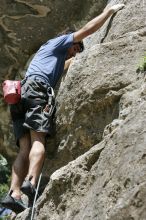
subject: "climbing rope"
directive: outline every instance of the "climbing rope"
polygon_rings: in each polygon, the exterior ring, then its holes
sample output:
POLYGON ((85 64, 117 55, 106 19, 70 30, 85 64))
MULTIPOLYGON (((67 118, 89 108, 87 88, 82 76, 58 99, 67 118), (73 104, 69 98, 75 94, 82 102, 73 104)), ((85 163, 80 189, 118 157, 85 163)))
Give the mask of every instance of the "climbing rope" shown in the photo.
POLYGON ((31 216, 31 220, 33 220, 34 215, 35 211, 35 206, 38 193, 41 180, 42 176, 42 171, 39 176, 39 180, 38 181, 36 190, 34 199, 32 209, 31 216))

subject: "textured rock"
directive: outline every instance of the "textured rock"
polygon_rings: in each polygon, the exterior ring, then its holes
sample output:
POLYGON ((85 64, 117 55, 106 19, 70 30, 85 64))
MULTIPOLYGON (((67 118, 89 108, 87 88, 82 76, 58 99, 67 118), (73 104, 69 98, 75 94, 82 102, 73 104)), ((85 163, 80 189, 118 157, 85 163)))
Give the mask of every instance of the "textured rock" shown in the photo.
MULTIPOLYGON (((146 99, 144 95, 142 95, 144 78, 137 83, 136 82, 137 87, 129 86, 125 89, 125 92, 121 98, 120 103, 120 114, 126 107, 130 109, 126 116, 121 118, 119 116, 120 123, 104 137, 103 141, 93 147, 86 153, 55 172, 51 176, 50 181, 43 194, 39 199, 37 205, 37 211, 34 219, 67 220, 99 220, 123 220, 128 219, 141 220, 145 220, 146 216, 145 205, 146 207, 145 190, 146 184, 145 180, 146 176, 146 150, 145 146, 146 140, 146 122, 145 118, 146 114, 146 99)), ((20 214, 19 219, 23 219, 20 214)))
MULTIPOLYGON (((50 172, 61 166, 74 159, 89 149, 95 144, 101 141, 105 126, 112 122, 114 119, 118 118, 119 112, 119 102, 120 98, 125 92, 125 88, 129 85, 137 81, 138 77, 136 71, 139 60, 144 52, 145 44, 145 39, 136 33, 131 36, 123 36, 122 38, 109 42, 95 45, 88 49, 82 54, 76 57, 65 78, 60 87, 57 98, 58 103, 57 120, 56 128, 57 132, 54 145, 58 147, 57 152, 57 156, 46 164, 51 164, 50 172)), ((124 109, 120 114, 121 119, 127 113, 128 109, 124 109)))
MULTIPOLYGON (((50 180, 43 193, 36 204, 36 210, 34 219, 39 220, 129 220, 146 220, 146 212, 145 208, 146 204, 146 110, 146 78, 145 74, 136 72, 139 61, 143 55, 146 47, 145 12, 144 1, 139 0, 133 1, 127 0, 117 2, 125 2, 126 6, 123 10, 118 12, 111 20, 107 21, 103 28, 85 41, 86 46, 86 50, 75 58, 68 72, 63 78, 57 94, 56 135, 54 139, 48 141, 47 151, 48 155, 45 166, 44 175, 50 180), (57 150, 53 153, 53 147, 57 150)), ((19 215, 16 219, 30 219, 30 210, 26 210, 24 213, 19 215)), ((111 0, 110 5, 118 1, 111 0)))
POLYGON ((145 196, 145 188, 146 184, 145 180, 146 176, 146 167, 145 163, 146 151, 145 147, 146 139, 145 114, 146 116, 146 100, 144 96, 141 96, 142 87, 138 88, 128 88, 120 102, 121 110, 125 109, 128 101, 131 110, 123 122, 106 136, 105 136, 103 141, 93 147, 86 153, 70 163, 66 166, 58 170, 51 176, 50 181, 38 203, 38 209, 35 219, 68 220, 83 220, 87 219, 95 220, 99 219, 117 220, 134 219, 145 220, 146 216, 145 207, 146 203, 145 196), (133 100, 133 93, 137 94, 136 99, 133 100))

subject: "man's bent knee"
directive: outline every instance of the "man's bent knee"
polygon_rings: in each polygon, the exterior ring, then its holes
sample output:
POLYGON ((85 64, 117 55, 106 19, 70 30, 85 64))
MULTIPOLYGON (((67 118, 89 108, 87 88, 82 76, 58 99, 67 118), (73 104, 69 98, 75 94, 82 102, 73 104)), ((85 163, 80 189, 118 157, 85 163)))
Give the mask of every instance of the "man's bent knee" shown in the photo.
POLYGON ((46 133, 41 132, 37 132, 32 130, 30 131, 31 137, 31 142, 32 144, 37 141, 38 142, 44 145, 45 145, 45 143, 46 133))

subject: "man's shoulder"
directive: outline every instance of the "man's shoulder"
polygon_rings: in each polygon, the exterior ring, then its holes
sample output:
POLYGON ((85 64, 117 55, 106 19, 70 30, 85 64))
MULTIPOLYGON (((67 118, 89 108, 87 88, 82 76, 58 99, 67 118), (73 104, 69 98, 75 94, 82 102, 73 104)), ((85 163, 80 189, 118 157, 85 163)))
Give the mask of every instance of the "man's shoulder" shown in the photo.
POLYGON ((43 44, 39 50, 39 51, 44 50, 50 51, 55 50, 59 50, 66 49, 72 46, 73 42, 73 34, 67 34, 59 36, 58 36, 54 38, 48 40, 47 42, 43 44))
POLYGON ((60 35, 56 37, 49 40, 48 43, 61 42, 66 40, 71 39, 73 34, 72 33, 70 34, 66 34, 60 35))

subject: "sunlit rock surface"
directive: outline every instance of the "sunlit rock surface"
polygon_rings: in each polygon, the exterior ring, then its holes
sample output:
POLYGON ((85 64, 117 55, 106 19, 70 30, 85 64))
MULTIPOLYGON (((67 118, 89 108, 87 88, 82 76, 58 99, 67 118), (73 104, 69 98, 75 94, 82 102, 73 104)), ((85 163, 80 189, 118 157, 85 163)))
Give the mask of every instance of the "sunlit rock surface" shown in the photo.
MULTIPOLYGON (((111 0, 110 5, 118 2, 125 3, 125 8, 109 19, 101 29, 84 41, 86 48, 84 52, 76 56, 67 73, 62 79, 57 95, 56 130, 56 134, 52 139, 48 139, 47 148, 47 155, 43 175, 48 183, 44 191, 38 200, 36 206, 36 210, 34 219, 39 220, 130 220, 146 220, 146 144, 146 79, 144 73, 137 73, 137 69, 140 61, 144 55, 146 47, 145 12, 145 2, 140 0, 130 1, 131 0, 119 1, 111 0)), ((91 13, 96 11, 96 3, 92 5, 92 1, 87 1, 86 9, 82 17, 80 12, 76 21, 78 25, 91 18, 91 13), (88 15, 87 5, 90 12, 88 15)), ((26 210, 23 214, 19 214, 16 219, 30 219, 31 210, 26 210)), ((32 7, 33 13, 38 13, 36 8, 32 7)), ((37 38, 34 42, 38 46, 40 42, 37 38)), ((41 23, 42 16, 37 20, 41 23)), ((34 20, 36 15, 29 18, 34 20)), ((22 8, 23 13, 27 8, 22 8)), ((27 6, 31 3, 27 1, 27 6)), ((29 31, 33 34, 36 32, 29 31)), ((46 7, 46 3, 42 6, 46 7)), ((100 8, 104 7, 104 3, 100 8)), ((29 8, 29 13, 32 13, 29 8)), ((52 10, 50 5, 49 9, 52 10)))

